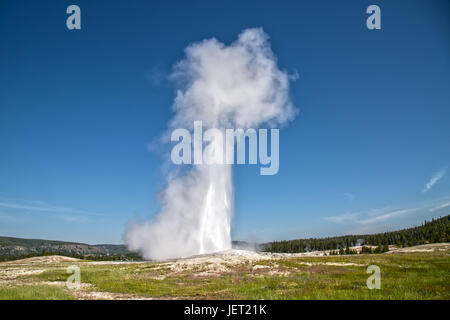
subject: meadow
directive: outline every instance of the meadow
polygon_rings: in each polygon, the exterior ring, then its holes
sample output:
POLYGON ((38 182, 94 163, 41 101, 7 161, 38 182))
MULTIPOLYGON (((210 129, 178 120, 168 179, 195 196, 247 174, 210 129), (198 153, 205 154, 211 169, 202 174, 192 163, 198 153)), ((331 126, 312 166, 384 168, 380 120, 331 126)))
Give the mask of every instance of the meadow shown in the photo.
POLYGON ((236 250, 230 253, 220 254, 162 262, 95 262, 75 260, 67 261, 63 258, 49 261, 46 256, 31 262, 24 260, 0 264, 0 299, 450 299, 450 245, 432 251, 376 254, 363 254, 343 256, 306 256, 298 257, 262 255, 256 253, 242 254, 236 250), (366 272, 369 265, 378 265, 381 271, 381 288, 369 290, 365 282, 370 275, 366 272), (81 284, 78 289, 73 290, 67 289, 66 282, 69 275, 66 268, 71 265, 76 265, 80 268, 81 284))

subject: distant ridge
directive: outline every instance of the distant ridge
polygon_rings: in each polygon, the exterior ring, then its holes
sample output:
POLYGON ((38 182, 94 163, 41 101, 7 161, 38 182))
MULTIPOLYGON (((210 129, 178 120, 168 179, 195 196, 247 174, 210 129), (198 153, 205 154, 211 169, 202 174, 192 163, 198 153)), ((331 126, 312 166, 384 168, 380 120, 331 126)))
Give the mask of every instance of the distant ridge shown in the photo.
POLYGON ((42 255, 63 255, 81 259, 86 258, 94 260, 138 260, 142 258, 137 254, 128 250, 126 245, 121 245, 103 244, 91 245, 83 243, 60 241, 54 240, 32 239, 27 239, 11 237, 0 237, 0 261, 12 260, 13 259, 25 258, 42 255))

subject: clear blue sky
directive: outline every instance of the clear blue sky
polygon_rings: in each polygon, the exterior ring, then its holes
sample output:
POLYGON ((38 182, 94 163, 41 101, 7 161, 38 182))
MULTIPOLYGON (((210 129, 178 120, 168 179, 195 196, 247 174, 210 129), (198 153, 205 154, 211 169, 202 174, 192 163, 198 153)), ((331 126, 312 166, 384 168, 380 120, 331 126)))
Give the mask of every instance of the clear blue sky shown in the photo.
POLYGON ((174 64, 183 57, 183 49, 190 43, 213 37, 228 44, 245 28, 261 27, 270 35, 272 47, 282 68, 300 75, 292 85, 292 99, 301 112, 296 120, 280 132, 280 172, 274 176, 260 176, 257 166, 237 166, 234 171, 235 199, 234 239, 259 241, 382 231, 417 225, 425 219, 447 215, 450 209, 450 143, 450 3, 446 1, 161 1, 37 1, 3 0, 0 4, 0 235, 67 240, 94 243, 121 243, 125 224, 131 219, 150 219, 158 210, 157 192, 164 186, 163 159, 146 147, 165 131, 175 90, 167 78, 174 64), (71 4, 80 5, 82 13, 82 30, 70 31, 66 28, 66 7, 71 4), (367 7, 372 3, 381 7, 382 29, 370 31, 365 26, 367 7))

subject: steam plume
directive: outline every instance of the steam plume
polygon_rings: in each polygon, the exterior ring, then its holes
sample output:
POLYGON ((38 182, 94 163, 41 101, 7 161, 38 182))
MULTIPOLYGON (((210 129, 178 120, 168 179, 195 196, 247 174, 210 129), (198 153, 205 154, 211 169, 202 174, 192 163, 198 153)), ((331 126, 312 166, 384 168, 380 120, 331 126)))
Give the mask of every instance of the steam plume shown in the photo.
MULTIPOLYGON (((186 58, 175 65, 172 77, 179 84, 173 107, 175 113, 169 125, 169 129, 180 128, 192 129, 193 121, 202 121, 205 128, 254 128, 264 124, 272 126, 292 120, 296 113, 289 99, 289 75, 278 68, 275 57, 270 47, 267 36, 261 28, 244 30, 235 42, 227 46, 213 38, 192 44, 185 49, 186 58)), ((143 223, 133 223, 129 225, 125 234, 125 240, 131 251, 140 251, 146 259, 165 259, 221 251, 231 248, 230 227, 233 210, 233 191, 231 165, 194 165, 188 173, 171 178, 162 195, 162 208, 158 215, 151 221, 143 223)), ((205 155, 212 146, 211 143, 206 148, 205 155)))

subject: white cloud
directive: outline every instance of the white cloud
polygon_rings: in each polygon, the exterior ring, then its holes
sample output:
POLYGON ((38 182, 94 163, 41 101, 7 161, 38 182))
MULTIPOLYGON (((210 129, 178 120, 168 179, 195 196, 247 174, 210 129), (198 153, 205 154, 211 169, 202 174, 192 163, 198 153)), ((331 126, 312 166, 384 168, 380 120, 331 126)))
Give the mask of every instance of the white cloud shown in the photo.
POLYGON ((336 223, 340 223, 349 221, 353 221, 358 217, 358 213, 345 213, 343 214, 334 216, 326 217, 325 216, 324 220, 336 223))
POLYGON ((445 198, 436 199, 419 203, 416 203, 409 206, 393 206, 391 205, 378 208, 373 208, 356 212, 347 212, 342 214, 323 218, 323 220, 334 223, 344 223, 347 225, 357 225, 364 226, 364 228, 373 228, 383 222, 396 218, 405 216, 415 212, 420 212, 424 213, 429 212, 434 212, 445 208, 450 207, 449 197, 443 197, 445 198))
MULTIPOLYGON (((87 216, 105 216, 104 214, 94 213, 72 208, 50 205, 43 202, 32 201, 22 201, 22 203, 8 201, 3 200, 0 204, 0 207, 28 212, 40 212, 44 213, 49 214, 54 217, 60 218, 67 222, 83 222, 87 221, 87 216)), ((11 215, 8 216, 11 217, 11 215)))
POLYGON ((411 209, 406 209, 393 211, 385 214, 380 215, 365 219, 357 221, 358 223, 363 224, 370 224, 385 221, 395 217, 401 216, 409 213, 412 212, 419 210, 421 208, 409 208, 411 209))
POLYGON ((430 190, 434 184, 435 184, 446 174, 447 168, 447 167, 440 169, 434 176, 433 174, 433 176, 425 186, 425 188, 421 191, 424 193, 430 190))
POLYGON ((450 202, 445 202, 447 203, 444 203, 428 210, 431 212, 432 212, 448 207, 450 207, 450 202))

